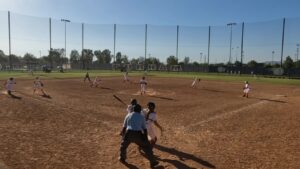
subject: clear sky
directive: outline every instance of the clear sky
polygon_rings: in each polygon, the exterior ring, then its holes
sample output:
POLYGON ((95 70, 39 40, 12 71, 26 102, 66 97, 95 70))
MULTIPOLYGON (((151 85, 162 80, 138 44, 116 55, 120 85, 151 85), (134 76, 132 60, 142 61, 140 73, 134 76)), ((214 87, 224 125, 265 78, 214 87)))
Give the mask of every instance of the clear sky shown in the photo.
MULTIPOLYGON (((176 25, 180 25, 179 42, 179 57, 189 56, 195 61, 201 59, 199 55, 203 53, 203 61, 207 51, 207 26, 212 24, 212 41, 211 62, 227 61, 229 53, 229 28, 225 25, 230 22, 245 23, 245 56, 249 61, 252 57, 258 60, 270 60, 269 56, 274 49, 276 61, 278 60, 281 42, 282 18, 287 17, 287 34, 285 54, 294 57, 296 48, 296 43, 300 43, 300 27, 300 0, 294 0, 0 0, 0 22, 2 26, 0 30, 0 48, 7 53, 7 15, 6 11, 10 10, 12 14, 12 52, 21 55, 28 50, 38 56, 39 50, 45 55, 49 47, 48 19, 50 17, 58 20, 53 20, 53 47, 64 48, 64 26, 59 20, 63 18, 69 19, 72 23, 68 24, 67 42, 68 40, 67 54, 73 49, 81 50, 81 23, 85 22, 85 48, 101 49, 108 48, 113 51, 113 24, 117 23, 117 50, 131 57, 144 56, 144 24, 150 24, 148 28, 148 55, 160 57, 163 62, 167 56, 176 54, 176 25), (17 14, 41 17, 44 18, 32 18, 17 14)), ((237 57, 240 44, 241 25, 239 24, 233 28, 232 58, 237 57)))

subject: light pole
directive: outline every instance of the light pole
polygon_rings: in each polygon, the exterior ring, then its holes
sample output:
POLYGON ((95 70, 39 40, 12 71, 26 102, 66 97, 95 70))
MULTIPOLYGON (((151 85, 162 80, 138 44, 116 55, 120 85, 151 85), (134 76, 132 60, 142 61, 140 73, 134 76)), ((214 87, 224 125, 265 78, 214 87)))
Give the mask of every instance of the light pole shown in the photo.
POLYGON ((297 46, 297 54, 296 61, 298 61, 299 55, 299 48, 300 44, 295 45, 297 46))
MULTIPOLYGON (((65 23, 65 57, 67 57, 66 54, 66 23, 71 21, 66 19, 61 19, 61 21, 65 23)), ((62 63, 63 65, 63 60, 62 63)), ((61 66, 62 66, 62 65, 61 64, 61 66)))
POLYGON ((239 47, 238 45, 236 48, 236 63, 238 61, 238 57, 239 47))
POLYGON ((203 53, 201 51, 200 56, 200 60, 199 64, 201 64, 202 58, 203 53))
POLYGON ((271 65, 274 65, 274 55, 275 51, 272 51, 272 61, 271 65))
POLYGON ((232 50, 231 52, 232 46, 231 48, 232 44, 232 27, 236 25, 236 23, 228 23, 227 26, 230 26, 230 52, 229 59, 229 63, 231 63, 231 54, 232 50))

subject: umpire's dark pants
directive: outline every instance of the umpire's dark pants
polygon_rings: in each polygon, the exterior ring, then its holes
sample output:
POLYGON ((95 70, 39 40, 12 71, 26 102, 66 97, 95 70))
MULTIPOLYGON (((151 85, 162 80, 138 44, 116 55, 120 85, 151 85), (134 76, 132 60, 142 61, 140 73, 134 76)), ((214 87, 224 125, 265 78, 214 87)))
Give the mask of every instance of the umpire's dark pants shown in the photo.
POLYGON ((122 141, 120 151, 120 157, 125 160, 126 158, 126 150, 130 143, 134 143, 138 145, 145 153, 151 164, 157 161, 155 160, 151 146, 146 136, 143 135, 141 131, 135 131, 129 130, 127 131, 126 131, 125 135, 122 141))

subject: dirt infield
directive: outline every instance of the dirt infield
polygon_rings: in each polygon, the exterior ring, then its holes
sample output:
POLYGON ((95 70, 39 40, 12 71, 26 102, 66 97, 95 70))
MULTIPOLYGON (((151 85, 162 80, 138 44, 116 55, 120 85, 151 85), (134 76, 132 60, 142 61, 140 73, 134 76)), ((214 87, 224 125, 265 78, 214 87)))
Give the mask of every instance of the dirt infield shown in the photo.
MULTIPOLYGON (((0 94, 0 168, 23 169, 32 169, 55 168, 59 169, 74 168, 116 169, 135 168, 146 169, 150 167, 147 159, 140 155, 135 145, 131 145, 128 149, 128 163, 127 167, 117 161, 121 139, 118 134, 121 128, 126 112, 126 107, 112 96, 115 95, 128 104, 130 98, 136 98, 144 107, 148 101, 153 101, 157 104, 158 120, 165 129, 154 151, 160 163, 159 168, 171 169, 175 168, 182 169, 202 168, 243 169, 261 168, 270 169, 295 169, 300 168, 300 87, 279 85, 251 84, 252 90, 248 99, 242 97, 241 91, 244 83, 208 81, 202 80, 197 88, 190 88, 193 79, 157 78, 149 77, 148 92, 146 96, 140 96, 137 83, 123 84, 121 78, 103 78, 99 88, 91 88, 80 79, 72 79, 62 80, 54 79, 45 81, 45 89, 52 97, 47 98, 32 94, 33 80, 17 80, 14 93, 22 99, 14 99, 3 93, 0 94)), ((139 78, 135 78, 136 83, 139 78)))

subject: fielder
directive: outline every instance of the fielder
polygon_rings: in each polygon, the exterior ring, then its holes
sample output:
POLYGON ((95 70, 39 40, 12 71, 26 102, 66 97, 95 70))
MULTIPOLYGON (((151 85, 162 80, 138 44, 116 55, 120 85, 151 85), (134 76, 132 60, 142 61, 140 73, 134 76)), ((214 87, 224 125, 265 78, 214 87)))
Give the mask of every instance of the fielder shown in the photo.
POLYGON ((243 89, 243 94, 244 92, 243 97, 247 97, 248 99, 248 94, 250 90, 250 86, 248 82, 249 81, 245 81, 245 85, 243 89))
POLYGON ((140 81, 141 91, 140 89, 141 95, 143 94, 146 94, 146 90, 147 82, 145 79, 145 77, 144 75, 140 81))
POLYGON ((43 94, 44 96, 48 96, 44 90, 43 89, 44 84, 43 83, 40 79, 41 78, 37 77, 36 78, 33 83, 34 84, 33 87, 33 94, 35 94, 36 90, 40 90, 43 94))
POLYGON ((87 72, 84 79, 84 83, 86 80, 87 78, 90 83, 91 81, 91 80, 88 72, 87 72))
POLYGON ((90 86, 93 87, 98 87, 98 86, 100 83, 101 79, 97 76, 96 76, 93 82, 93 84, 92 82, 90 86))
POLYGON ((151 102, 150 102, 147 104, 148 108, 147 110, 143 110, 143 113, 145 117, 147 130, 148 132, 148 139, 152 147, 156 144, 158 135, 155 130, 154 125, 160 129, 161 133, 163 132, 163 129, 159 123, 158 124, 157 117, 157 113, 155 111, 155 103, 151 102))
POLYGON ((128 77, 128 71, 126 71, 126 73, 122 76, 124 76, 123 83, 127 82, 131 82, 130 81, 128 77))
POLYGON ((191 86, 193 88, 195 88, 197 84, 198 85, 200 83, 201 79, 196 77, 193 82, 191 86))
POLYGON ((6 90, 8 94, 9 95, 13 97, 13 94, 11 93, 13 89, 13 85, 17 83, 13 80, 15 79, 11 77, 11 78, 8 79, 4 84, 6 90))

